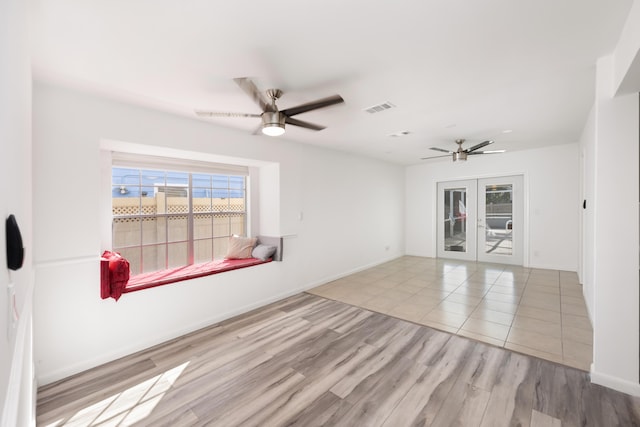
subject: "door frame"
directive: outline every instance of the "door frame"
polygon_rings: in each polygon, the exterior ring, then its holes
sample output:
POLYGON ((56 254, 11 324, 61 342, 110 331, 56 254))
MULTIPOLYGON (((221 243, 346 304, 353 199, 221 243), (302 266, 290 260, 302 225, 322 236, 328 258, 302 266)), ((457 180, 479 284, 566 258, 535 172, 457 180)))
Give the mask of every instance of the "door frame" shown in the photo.
POLYGON ((443 176, 432 181, 431 214, 431 234, 433 237, 431 244, 431 250, 434 258, 438 258, 438 188, 438 183, 443 182, 456 181, 477 180, 489 178, 500 178, 521 175, 523 183, 522 187, 523 195, 523 234, 522 238, 523 242, 522 253, 522 267, 530 267, 530 252, 529 248, 530 240, 530 229, 529 225, 530 221, 529 180, 528 174, 523 170, 505 173, 458 176, 443 176))

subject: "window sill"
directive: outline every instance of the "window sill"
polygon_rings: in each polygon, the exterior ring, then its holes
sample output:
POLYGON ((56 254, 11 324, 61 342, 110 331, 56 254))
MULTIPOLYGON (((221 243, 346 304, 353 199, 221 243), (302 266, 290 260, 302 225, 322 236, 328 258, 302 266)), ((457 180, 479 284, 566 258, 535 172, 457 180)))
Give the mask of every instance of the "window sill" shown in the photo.
POLYGON ((247 258, 249 259, 220 260, 180 267, 172 269, 140 274, 131 276, 122 293, 127 293, 164 285, 177 282, 216 274, 233 270, 240 269, 271 262, 271 259, 264 261, 254 258, 247 258))

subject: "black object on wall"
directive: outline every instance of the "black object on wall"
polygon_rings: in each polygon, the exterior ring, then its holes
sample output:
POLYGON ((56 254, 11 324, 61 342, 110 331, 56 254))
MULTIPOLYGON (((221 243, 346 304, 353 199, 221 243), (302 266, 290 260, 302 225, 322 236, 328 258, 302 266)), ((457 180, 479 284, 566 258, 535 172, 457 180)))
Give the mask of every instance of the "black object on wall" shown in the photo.
POLYGON ((21 233, 14 215, 10 215, 6 220, 6 237, 7 265, 10 270, 17 270, 22 267, 24 259, 24 251, 21 233))

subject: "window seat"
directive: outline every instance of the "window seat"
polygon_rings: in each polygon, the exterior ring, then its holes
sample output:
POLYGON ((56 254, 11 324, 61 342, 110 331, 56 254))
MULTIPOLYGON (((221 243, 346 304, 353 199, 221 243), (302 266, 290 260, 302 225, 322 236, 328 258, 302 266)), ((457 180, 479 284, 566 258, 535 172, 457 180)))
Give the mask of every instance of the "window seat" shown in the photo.
MULTIPOLYGON (((282 261, 282 252, 283 248, 282 237, 276 237, 258 236, 258 243, 267 246, 272 246, 271 250, 275 250, 271 258, 261 259, 257 258, 229 259, 217 260, 204 263, 185 266, 129 276, 129 262, 119 254, 109 251, 103 253, 100 263, 100 295, 101 299, 113 298, 117 301, 123 294, 187 280, 239 269, 255 266, 273 261, 282 261)), ((263 257, 270 256, 260 251, 260 254, 252 255, 263 257)))
MULTIPOLYGON (((111 283, 110 276, 113 276, 113 272, 110 272, 109 259, 102 257, 100 264, 100 291, 102 299, 113 298, 117 301, 123 294, 173 283, 220 273, 254 266, 271 262, 272 258, 265 260, 254 258, 228 260, 228 259, 214 261, 141 274, 130 276, 128 281, 120 280, 111 283)), ((128 262, 125 267, 128 269, 128 262)))
POLYGON ((271 262, 271 258, 265 261, 255 258, 246 258, 248 259, 218 260, 205 263, 186 266, 131 276, 122 293, 127 293, 186 280, 220 273, 271 262))

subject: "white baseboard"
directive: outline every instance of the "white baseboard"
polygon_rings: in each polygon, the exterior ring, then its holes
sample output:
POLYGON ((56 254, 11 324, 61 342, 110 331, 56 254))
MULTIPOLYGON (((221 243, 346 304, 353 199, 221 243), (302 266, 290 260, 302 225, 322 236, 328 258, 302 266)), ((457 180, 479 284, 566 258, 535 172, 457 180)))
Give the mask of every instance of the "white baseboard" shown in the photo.
POLYGON ((604 386, 630 395, 640 397, 640 384, 636 381, 629 381, 625 380, 602 373, 595 371, 592 363, 590 375, 592 383, 604 386))
POLYGON ((399 253, 394 254, 384 258, 378 261, 362 266, 356 268, 348 271, 333 275, 324 277, 324 278, 308 283, 298 288, 300 292, 301 291, 305 291, 324 284, 334 281, 371 268, 402 257, 405 254, 399 253))
POLYGON ((422 252, 408 252, 404 255, 410 256, 428 258, 436 258, 432 253, 422 252))

